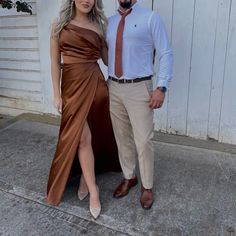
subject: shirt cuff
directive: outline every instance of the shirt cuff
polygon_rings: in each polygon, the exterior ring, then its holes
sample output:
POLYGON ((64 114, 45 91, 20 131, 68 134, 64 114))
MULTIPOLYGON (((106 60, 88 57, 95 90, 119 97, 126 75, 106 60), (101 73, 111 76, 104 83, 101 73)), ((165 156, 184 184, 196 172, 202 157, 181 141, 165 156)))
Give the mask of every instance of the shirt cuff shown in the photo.
POLYGON ((155 88, 160 87, 167 87, 165 88, 169 89, 169 80, 168 79, 158 78, 157 79, 157 80, 155 84, 155 88))

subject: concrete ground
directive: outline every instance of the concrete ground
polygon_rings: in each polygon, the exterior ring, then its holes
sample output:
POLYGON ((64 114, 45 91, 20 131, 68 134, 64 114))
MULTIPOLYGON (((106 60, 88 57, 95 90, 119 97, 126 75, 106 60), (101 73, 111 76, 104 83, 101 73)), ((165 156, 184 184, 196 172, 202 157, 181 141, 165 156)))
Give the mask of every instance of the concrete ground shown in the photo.
POLYGON ((53 207, 44 203, 47 179, 57 140, 58 128, 58 120, 53 117, 31 115, 27 114, 16 118, 0 116, 0 236, 8 236, 26 236, 30 235, 41 236, 53 235, 57 236, 86 235, 90 236, 123 235, 178 236, 236 236, 236 147, 232 145, 221 144, 211 141, 201 141, 179 136, 166 135, 158 133, 155 134, 155 184, 154 188, 155 200, 153 207, 148 211, 142 209, 139 202, 140 192, 140 185, 131 190, 128 196, 119 200, 112 198, 112 192, 122 178, 121 173, 108 173, 97 176, 102 206, 102 214, 96 221, 91 218, 88 208, 88 198, 83 201, 79 201, 76 196, 78 180, 74 180, 68 185, 61 204, 57 207, 53 207))

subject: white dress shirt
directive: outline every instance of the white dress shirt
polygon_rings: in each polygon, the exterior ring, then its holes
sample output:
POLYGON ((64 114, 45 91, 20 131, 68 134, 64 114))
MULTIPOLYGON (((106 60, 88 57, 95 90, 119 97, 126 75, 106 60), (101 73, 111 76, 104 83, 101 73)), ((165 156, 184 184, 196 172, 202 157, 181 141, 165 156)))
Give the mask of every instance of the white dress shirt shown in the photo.
MULTIPOLYGON (((159 14, 148 9, 142 8, 137 3, 132 6, 132 10, 130 14, 125 17, 125 25, 123 35, 122 61, 123 75, 120 79, 131 79, 154 75, 157 70, 154 70, 153 59, 154 48, 158 56, 159 64, 157 79, 154 86, 158 87, 164 87, 169 88, 169 84, 172 78, 173 70, 173 59, 172 50, 165 28, 163 21, 161 19, 159 14)), ((108 54, 108 75, 117 78, 115 74, 115 60, 116 38, 117 30, 121 17, 122 16, 118 13, 108 19, 107 39, 109 51, 108 54)))

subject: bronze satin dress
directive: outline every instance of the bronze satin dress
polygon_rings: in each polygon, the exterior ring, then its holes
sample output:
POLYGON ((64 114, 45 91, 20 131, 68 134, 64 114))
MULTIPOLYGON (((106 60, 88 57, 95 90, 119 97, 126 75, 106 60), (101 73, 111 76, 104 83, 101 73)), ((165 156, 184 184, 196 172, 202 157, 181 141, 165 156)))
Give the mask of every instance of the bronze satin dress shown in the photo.
POLYGON ((98 59, 101 58, 101 52, 103 41, 99 35, 94 31, 76 26, 76 25, 69 24, 62 29, 59 38, 59 46, 63 58, 62 79, 61 87, 63 104, 61 122, 57 147, 50 171, 47 189, 47 196, 46 200, 48 204, 57 205, 60 203, 62 196, 71 173, 80 174, 81 170, 78 159, 78 148, 83 127, 87 119, 92 135, 92 144, 95 160, 95 172, 114 171, 120 171, 120 166, 118 156, 117 148, 112 128, 109 111, 108 89, 103 75, 97 62, 98 59))

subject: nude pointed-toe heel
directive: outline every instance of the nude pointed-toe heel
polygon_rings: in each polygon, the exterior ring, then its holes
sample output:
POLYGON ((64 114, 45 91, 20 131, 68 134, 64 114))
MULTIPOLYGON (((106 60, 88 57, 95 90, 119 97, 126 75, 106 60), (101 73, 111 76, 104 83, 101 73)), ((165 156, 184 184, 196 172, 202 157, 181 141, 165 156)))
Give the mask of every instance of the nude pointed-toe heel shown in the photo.
POLYGON ((83 200, 87 197, 89 192, 88 191, 84 192, 78 190, 78 195, 77 193, 79 200, 83 201, 81 200, 83 200))
MULTIPOLYGON (((90 212, 91 214, 95 220, 97 219, 101 212, 101 203, 100 206, 96 208, 94 208, 90 206, 89 207, 90 212)), ((97 185, 97 189, 99 193, 99 189, 97 185)))
POLYGON ((90 207, 90 212, 94 219, 96 220, 97 219, 101 212, 101 207, 95 208, 90 207))

